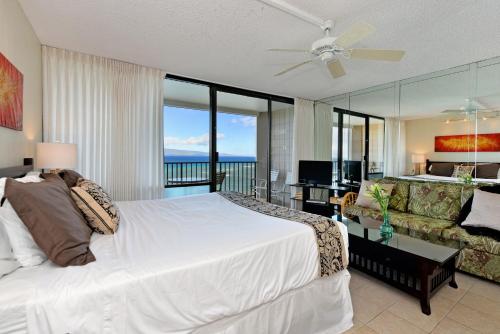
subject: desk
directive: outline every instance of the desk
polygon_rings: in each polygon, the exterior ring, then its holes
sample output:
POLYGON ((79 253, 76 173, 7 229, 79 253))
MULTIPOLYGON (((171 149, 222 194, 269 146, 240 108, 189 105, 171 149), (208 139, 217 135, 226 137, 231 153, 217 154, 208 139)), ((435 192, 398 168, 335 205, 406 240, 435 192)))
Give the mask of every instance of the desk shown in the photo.
POLYGON ((322 215, 328 217, 332 217, 336 211, 340 212, 340 201, 336 202, 329 199, 332 197, 341 197, 352 189, 341 184, 327 185, 319 185, 296 183, 289 186, 302 189, 302 193, 299 193, 291 199, 298 201, 302 201, 302 210, 306 212, 322 215))

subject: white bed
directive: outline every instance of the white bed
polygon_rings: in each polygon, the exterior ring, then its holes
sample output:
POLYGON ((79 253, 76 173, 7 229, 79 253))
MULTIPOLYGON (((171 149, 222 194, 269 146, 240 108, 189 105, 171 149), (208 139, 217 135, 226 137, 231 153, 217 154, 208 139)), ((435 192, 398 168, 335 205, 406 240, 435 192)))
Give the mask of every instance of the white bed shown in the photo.
MULTIPOLYGON (((426 174, 420 174, 422 175, 408 176, 400 176, 401 179, 418 180, 431 181, 450 182, 455 183, 462 182, 459 178, 453 177, 441 176, 426 174)), ((475 178, 474 177, 473 182, 478 183, 491 183, 500 184, 500 179, 487 179, 475 178)))
MULTIPOLYGON (((98 260, 83 267, 59 268, 48 261, 37 267, 20 269, 0 279, 0 332, 63 333, 266 333, 338 333, 352 327, 352 306, 348 287, 350 276, 346 269, 326 279, 318 279, 318 253, 314 232, 309 226, 260 214, 236 205, 214 193, 176 199, 117 203, 121 212, 121 224, 115 236, 93 235, 90 247, 98 260)), ((342 231, 347 248, 347 231, 343 227, 342 231)))

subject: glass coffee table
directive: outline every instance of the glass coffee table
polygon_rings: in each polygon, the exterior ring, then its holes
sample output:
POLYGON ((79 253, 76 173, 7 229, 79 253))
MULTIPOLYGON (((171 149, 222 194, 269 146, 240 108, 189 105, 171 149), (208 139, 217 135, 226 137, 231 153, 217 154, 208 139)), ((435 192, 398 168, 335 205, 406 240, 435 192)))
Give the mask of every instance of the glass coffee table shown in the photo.
POLYGON ((420 299, 421 307, 423 314, 431 315, 430 299, 445 283, 454 288, 458 288, 455 278, 456 261, 460 251, 463 247, 463 243, 457 242, 450 246, 440 245, 405 235, 396 233, 390 238, 382 238, 378 228, 383 222, 364 217, 358 218, 337 217, 347 226, 349 234, 349 266, 383 281, 420 299))

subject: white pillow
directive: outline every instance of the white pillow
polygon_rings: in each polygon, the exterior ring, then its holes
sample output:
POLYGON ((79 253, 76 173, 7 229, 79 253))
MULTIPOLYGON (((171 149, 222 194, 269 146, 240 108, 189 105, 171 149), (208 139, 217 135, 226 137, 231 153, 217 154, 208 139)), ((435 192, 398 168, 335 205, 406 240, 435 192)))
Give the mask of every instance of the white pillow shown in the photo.
MULTIPOLYGON (((40 182, 44 180, 40 177, 40 172, 32 172, 34 171, 30 172, 25 176, 21 178, 17 178, 15 179, 16 181, 25 183, 32 182, 40 182)), ((6 179, 8 178, 3 177, 5 178, 0 178, 0 199, 2 199, 4 195, 6 179)))
MULTIPOLYGON (((0 221, 3 225, 10 241, 15 259, 24 267, 28 267, 37 265, 42 263, 48 258, 45 254, 38 246, 33 239, 31 234, 25 225, 21 220, 7 199, 6 199, 1 208, 0 206, 0 221)), ((37 175, 29 175, 15 180, 24 183, 33 182, 40 182, 44 180, 37 175)), ((0 196, 3 197, 5 185, 5 177, 0 180, 0 196)))
POLYGON ((9 239, 5 230, 2 224, 0 222, 0 278, 3 276, 8 274, 20 267, 20 263, 15 259, 9 239))
POLYGON ((465 221, 461 224, 464 226, 484 227, 500 231, 500 194, 491 193, 477 189, 475 189, 471 210, 465 221))
MULTIPOLYGON (((357 199, 355 203, 357 205, 363 207, 371 208, 376 210, 380 210, 380 207, 376 200, 368 195, 369 188, 377 182, 363 180, 361 185, 357 199)), ((386 191, 390 195, 391 195, 394 185, 395 184, 380 184, 381 188, 386 191)))

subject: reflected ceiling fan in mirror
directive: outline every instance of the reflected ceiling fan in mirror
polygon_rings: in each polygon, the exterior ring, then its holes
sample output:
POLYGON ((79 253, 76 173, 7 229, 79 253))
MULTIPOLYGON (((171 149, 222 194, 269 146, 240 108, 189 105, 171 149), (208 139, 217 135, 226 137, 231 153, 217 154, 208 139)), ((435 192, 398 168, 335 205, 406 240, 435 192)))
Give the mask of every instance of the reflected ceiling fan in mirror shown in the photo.
POLYGON ((375 32, 376 29, 370 24, 362 22, 356 24, 343 33, 337 36, 332 36, 333 21, 329 20, 325 21, 301 10, 281 0, 258 0, 294 16, 320 27, 324 32, 325 36, 313 42, 310 50, 302 49, 282 49, 278 48, 268 49, 268 51, 279 52, 296 52, 308 54, 312 58, 289 67, 275 74, 274 76, 279 76, 310 63, 316 63, 316 60, 320 60, 326 67, 334 79, 344 76, 346 73, 340 59, 358 59, 382 61, 400 61, 406 53, 402 50, 371 49, 363 48, 349 48, 353 45, 375 32))
POLYGON ((441 113, 446 114, 451 114, 460 115, 477 113, 488 112, 492 112, 496 111, 490 108, 484 108, 486 107, 475 99, 471 98, 466 98, 465 100, 465 104, 460 107, 461 108, 455 109, 447 109, 442 111, 441 113))
POLYGON ((500 110, 486 107, 476 99, 472 98, 467 98, 464 105, 457 109, 448 109, 441 111, 441 113, 449 116, 444 122, 448 124, 451 122, 467 121, 470 115, 479 119, 486 120, 499 117, 500 113, 500 110))

